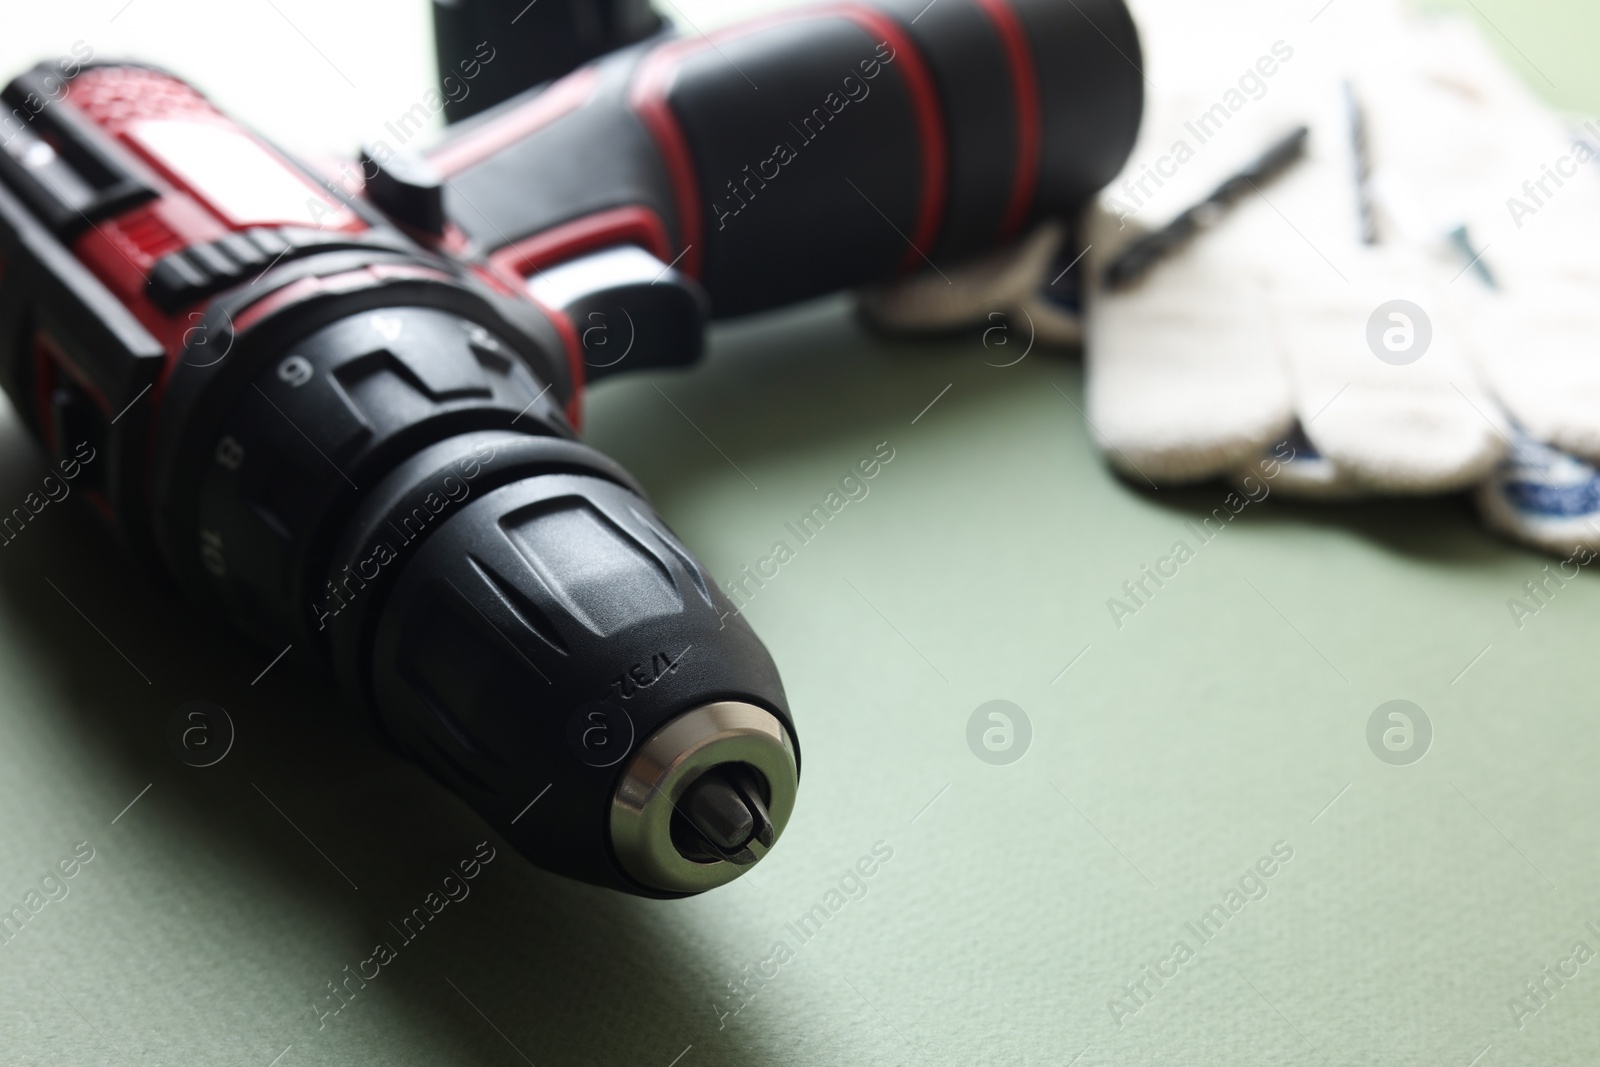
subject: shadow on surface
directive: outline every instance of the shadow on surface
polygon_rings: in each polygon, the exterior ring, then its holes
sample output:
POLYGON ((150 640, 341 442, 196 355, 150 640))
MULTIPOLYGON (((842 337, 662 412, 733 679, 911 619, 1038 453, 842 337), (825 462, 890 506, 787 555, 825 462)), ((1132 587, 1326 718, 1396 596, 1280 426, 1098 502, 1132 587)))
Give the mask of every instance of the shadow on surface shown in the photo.
MULTIPOLYGON (((718 325, 707 362, 688 372, 621 377, 599 389, 587 438, 636 473, 657 501, 669 507, 676 495, 707 476, 720 476, 731 461, 745 470, 781 453, 839 442, 864 445, 908 430, 911 420, 950 382, 957 386, 937 401, 941 407, 1023 402, 1032 392, 1058 387, 1081 410, 1085 405, 1080 355, 1036 348, 1024 363, 1000 371, 998 351, 985 348, 981 331, 918 339, 890 340, 869 334, 856 321, 845 298, 835 297, 761 317, 718 325), (685 447, 666 453, 652 444, 661 440, 684 440, 685 447)), ((1483 565, 1530 553, 1485 531, 1467 494, 1328 502, 1297 500, 1273 491, 1268 508, 1251 507, 1251 524, 1329 526, 1362 537, 1410 559, 1454 566, 1483 565)), ((1125 489, 1186 519, 1203 519, 1234 487, 1222 481, 1156 491, 1137 480, 1118 479, 1125 489)), ((1062 417, 1087 438, 1091 436, 1081 414, 1063 403, 1062 417)))
MULTIPOLYGON (((279 650, 253 648, 213 623, 128 557, 89 508, 68 500, 48 507, 0 551, 0 626, 12 636, 12 660, 29 664, 25 698, 8 702, 9 735, 50 738, 71 769, 84 837, 138 853, 118 874, 117 923, 166 923, 179 884, 210 884, 218 896, 199 909, 201 923, 223 915, 217 929, 193 931, 197 946, 231 942, 241 975, 252 971, 259 1031, 282 1034, 270 1056, 292 1042, 301 1063, 364 1058, 363 1042, 387 1030, 381 1049, 392 1049, 398 1027, 421 1063, 447 1048, 452 1063, 519 1063, 495 1025, 538 1063, 667 1062, 692 1038, 636 1021, 707 1015, 705 993, 655 977, 695 968, 696 945, 664 917, 663 905, 569 882, 528 866, 460 801, 389 749, 346 707, 299 647, 265 671, 279 650), (213 767, 195 768, 180 761, 167 736, 179 705, 196 698, 224 706, 238 731, 231 751, 213 767), (390 924, 401 922, 485 838, 498 851, 464 900, 447 907, 407 946, 390 924), (320 1033, 313 1002, 384 940, 396 946, 397 960, 320 1033), (147 783, 153 783, 116 827, 107 824, 147 783)), ((157 1034, 155 1014, 144 1010, 151 961, 108 958, 96 970, 127 974, 123 992, 94 1006, 113 1035, 157 1034)), ((36 448, 11 416, 0 420, 0 500, 21 502, 47 474, 36 448)), ((176 1047, 222 1047, 238 1063, 254 1059, 261 1032, 158 1036, 176 1047)), ((72 964, 50 972, 70 992, 72 964)))
MULTIPOLYGON (((400 952, 396 978, 376 981, 364 1007, 359 999, 331 1027, 357 1042, 364 1027, 394 1026, 396 1008, 416 1037, 419 1061, 437 1044, 457 1063, 513 1063, 508 1041, 537 1063, 667 1062, 693 1041, 698 1065, 787 1061, 792 1053, 753 1031, 741 1041, 700 1042, 712 1025, 707 1003, 721 992, 701 978, 721 965, 673 904, 638 900, 567 882, 528 867, 456 798, 379 743, 313 670, 309 650, 296 648, 260 676, 278 650, 250 648, 210 622, 128 559, 85 507, 53 504, 0 553, 0 618, 19 641, 49 702, 14 703, 13 712, 74 740, 75 756, 106 797, 106 818, 153 779, 140 826, 151 867, 174 872, 204 862, 228 895, 309 910, 332 936, 293 945, 293 953, 322 961, 273 1000, 303 996, 304 1010, 287 1021, 283 1040, 315 1050, 320 1040, 311 1003, 344 968, 364 959, 478 841, 489 838, 500 855, 473 890, 478 903, 442 912, 438 929, 400 952), (180 704, 202 698, 227 708, 239 730, 235 748, 222 763, 202 770, 182 764, 168 745, 167 727, 180 704)), ((971 337, 889 346, 863 333, 839 300, 720 327, 709 364, 687 374, 658 374, 607 384, 597 397, 589 440, 633 470, 658 500, 669 503, 709 478, 726 479, 729 462, 751 469, 789 450, 866 446, 898 433, 949 383, 960 383, 940 404, 1005 403, 1058 383, 1081 406, 1079 366, 1047 355, 1022 374, 994 374, 971 337)), ((1514 550, 1482 534, 1463 497, 1320 506, 1278 498, 1250 518, 1264 524, 1333 524, 1410 557, 1472 567, 1503 559, 1514 550)), ((43 479, 37 451, 12 420, 0 425, 0 501, 19 501, 43 479)), ((1206 516, 1228 491, 1219 485, 1157 492, 1129 489, 1183 519, 1206 516)), ((284 930, 264 927, 246 933, 257 958, 284 952, 284 930)), ((1061 405, 1072 432, 1086 432, 1077 413, 1061 405)))
MULTIPOLYGON (((1496 563, 1529 551, 1496 538, 1483 529, 1471 501, 1465 493, 1428 497, 1398 497, 1339 502, 1316 502, 1274 493, 1242 514, 1251 526, 1325 526, 1356 535, 1414 561, 1465 567, 1496 563)), ((1235 488, 1223 480, 1157 491, 1123 480, 1128 490, 1175 514, 1181 520, 1198 522, 1211 514, 1235 488)))

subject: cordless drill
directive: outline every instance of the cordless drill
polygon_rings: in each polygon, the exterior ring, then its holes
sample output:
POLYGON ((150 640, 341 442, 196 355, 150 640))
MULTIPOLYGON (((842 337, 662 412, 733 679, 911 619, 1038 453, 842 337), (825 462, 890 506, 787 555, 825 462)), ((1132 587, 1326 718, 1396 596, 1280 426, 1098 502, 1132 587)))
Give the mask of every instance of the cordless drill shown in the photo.
POLYGON ((314 648, 351 702, 369 712, 381 733, 462 796, 534 863, 561 874, 648 897, 686 896, 729 881, 767 853, 792 814, 800 767, 795 728, 775 665, 757 636, 621 467, 576 439, 583 383, 624 369, 689 365, 699 356, 708 318, 750 313, 964 256, 1017 235, 1035 218, 1072 211, 1119 170, 1132 146, 1142 105, 1139 44, 1121 0, 889 0, 803 9, 701 36, 641 42, 469 119, 425 155, 374 142, 342 177, 323 176, 228 117, 177 76, 138 63, 59 61, 20 75, 0 97, 0 377, 17 411, 55 461, 80 463, 76 482, 133 553, 163 567, 192 598, 268 648, 314 648), (585 349, 590 323, 612 323, 606 353, 585 349), (627 321, 632 339, 619 359, 615 325, 627 321))

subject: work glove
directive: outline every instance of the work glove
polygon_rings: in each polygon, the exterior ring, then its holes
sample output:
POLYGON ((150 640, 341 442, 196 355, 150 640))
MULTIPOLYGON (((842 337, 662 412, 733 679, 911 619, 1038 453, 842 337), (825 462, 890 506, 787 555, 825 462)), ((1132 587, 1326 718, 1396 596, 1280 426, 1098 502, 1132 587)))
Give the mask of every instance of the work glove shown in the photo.
POLYGON ((1147 0, 1136 6, 1146 51, 1147 119, 1129 165, 1074 237, 1058 224, 1045 227, 1010 251, 1010 266, 1045 263, 1031 288, 1020 284, 999 252, 974 271, 960 266, 861 296, 868 321, 899 330, 936 302, 944 326, 1000 313, 1049 322, 1041 338, 1071 341, 1074 304, 1087 304, 1088 421, 1110 463, 1136 482, 1167 486, 1217 477, 1268 479, 1284 493, 1334 498, 1476 488, 1480 512, 1494 529, 1553 552, 1600 542, 1600 371, 1581 354, 1600 326, 1587 234, 1600 234, 1600 184, 1573 136, 1499 61, 1469 24, 1452 20, 1415 21, 1389 0, 1341 0, 1310 21, 1275 4, 1193 5, 1147 0), (1271 181, 1259 173, 1232 207, 1200 216, 1200 232, 1115 291, 1103 282, 1149 232, 1159 229, 1303 125, 1303 157, 1271 181))

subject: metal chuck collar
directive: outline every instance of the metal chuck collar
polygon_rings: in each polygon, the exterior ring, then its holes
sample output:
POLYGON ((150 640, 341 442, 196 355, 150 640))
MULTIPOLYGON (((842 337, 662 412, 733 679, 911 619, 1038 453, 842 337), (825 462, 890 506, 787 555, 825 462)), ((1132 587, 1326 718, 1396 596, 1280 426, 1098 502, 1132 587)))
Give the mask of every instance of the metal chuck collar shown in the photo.
POLYGON ((793 810, 798 778, 794 747, 784 726, 771 713, 744 702, 719 702, 699 706, 674 718, 646 740, 628 766, 614 796, 610 817, 611 844, 618 862, 630 876, 655 889, 673 893, 697 893, 730 882, 766 855, 783 831, 793 810))

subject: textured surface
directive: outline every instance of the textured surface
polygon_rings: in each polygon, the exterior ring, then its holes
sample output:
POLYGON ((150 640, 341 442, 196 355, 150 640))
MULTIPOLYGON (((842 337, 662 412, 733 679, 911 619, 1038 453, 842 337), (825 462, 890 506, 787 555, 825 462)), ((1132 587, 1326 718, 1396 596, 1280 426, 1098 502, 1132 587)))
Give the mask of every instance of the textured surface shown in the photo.
MULTIPOLYGON (((1228 505, 1223 487, 1154 493, 1114 480, 1094 453, 1075 362, 996 348, 998 339, 888 346, 863 338, 838 301, 720 330, 701 370, 607 383, 590 403, 590 440, 636 472, 681 536, 724 581, 787 541, 795 552, 747 608, 784 672, 806 749, 799 804, 782 844, 752 877, 689 902, 648 902, 591 890, 532 871, 503 848, 409 943, 397 928, 487 836, 464 806, 340 718, 293 649, 252 685, 274 654, 236 644, 144 581, 73 503, 50 504, 0 555, 0 905, 16 905, 83 840, 95 853, 0 951, 0 1064, 6 1064, 599 1064, 1339 1064, 1590 1064, 1600 1043, 1600 963, 1590 962, 1519 1029, 1506 1002, 1581 941, 1600 951, 1600 858, 1591 688, 1600 584, 1584 572, 1516 621, 1507 604, 1547 561, 1490 539, 1459 500, 1322 509, 1265 498, 1228 505), (166 734, 179 705, 194 698, 225 706, 239 733, 225 759, 204 769, 179 761, 166 734), (1015 701, 1032 720, 1031 747, 1018 763, 993 767, 968 751, 968 716, 991 699, 1015 701), (1368 718, 1390 699, 1412 700, 1432 720, 1432 746, 1420 763, 1394 767, 1368 749, 1368 718), (785 530, 883 441, 895 456, 811 543, 785 530), (1205 945, 1189 929, 1281 841, 1272 872, 1205 945), (1107 1007, 1182 939, 1195 951, 1135 1014, 1107 1007), (363 966, 373 977, 336 1017, 325 984, 363 966), (737 1015, 727 987, 749 967, 777 973, 737 1015), (1177 569, 1137 605, 1120 590, 1147 566, 1177 569), (1222 534, 1202 543, 1201 520, 1237 508, 1222 534), (819 904, 830 916, 808 939, 796 927, 819 904)), ((1593 79, 1564 8, 1480 4, 1520 49, 1564 87, 1593 79)), ((0 430, 0 508, 39 488, 45 472, 9 417, 0 430)), ((344 12, 283 4, 308 34, 362 82, 344 12)), ((263 117, 291 102, 237 74, 226 100, 263 117)), ((286 35, 284 67, 339 84, 298 36, 286 35)), ((157 57, 225 82, 226 61, 178 52, 157 57)), ((160 0, 136 0, 115 25, 174 17, 160 0)), ((25 41, 0 48, 12 68, 25 41)))

